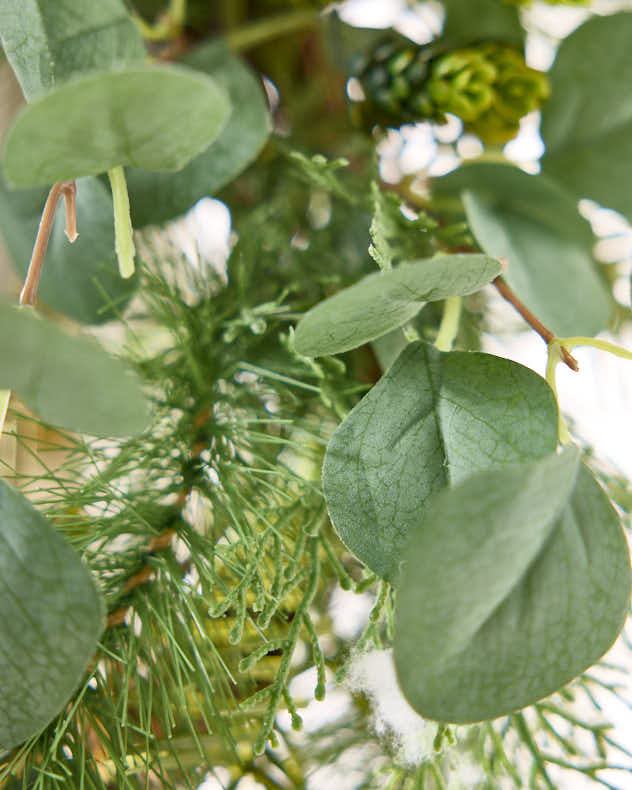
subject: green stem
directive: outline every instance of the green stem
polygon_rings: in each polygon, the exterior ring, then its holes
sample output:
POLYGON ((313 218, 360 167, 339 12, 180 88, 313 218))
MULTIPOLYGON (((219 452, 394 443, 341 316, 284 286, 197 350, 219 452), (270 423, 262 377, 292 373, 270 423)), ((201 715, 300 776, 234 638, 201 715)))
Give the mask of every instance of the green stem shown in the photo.
POLYGON ((435 342, 435 347, 440 351, 451 351, 458 332, 462 306, 462 298, 458 296, 447 297, 444 303, 443 315, 435 342))
POLYGON ((570 349, 580 346, 589 347, 593 347, 610 353, 623 358, 632 360, 632 352, 622 347, 608 341, 595 338, 578 336, 560 339, 560 342, 570 349))
POLYGON ((124 171, 122 166, 118 166, 108 171, 112 192, 114 212, 115 240, 115 247, 118 259, 121 277, 128 279, 134 274, 135 268, 134 261, 135 249, 133 237, 133 230, 131 220, 129 199, 124 171))
POLYGON ((566 423, 559 408, 559 404, 556 383, 556 372, 557 364, 563 360, 562 347, 562 343, 557 339, 553 339, 548 344, 548 354, 545 378, 552 390, 558 403, 558 433, 559 441, 563 444, 568 444, 572 441, 571 436, 566 423))
POLYGON ((240 51, 255 47, 268 41, 294 32, 301 29, 318 26, 320 17, 319 12, 299 10, 297 11, 267 17, 230 32, 225 36, 226 43, 233 49, 240 51))
POLYGON ((181 32, 186 20, 187 10, 187 0, 170 0, 169 9, 161 14, 156 24, 148 24, 139 14, 132 14, 132 18, 139 30, 141 34, 146 40, 155 41, 166 41, 179 35, 181 32))

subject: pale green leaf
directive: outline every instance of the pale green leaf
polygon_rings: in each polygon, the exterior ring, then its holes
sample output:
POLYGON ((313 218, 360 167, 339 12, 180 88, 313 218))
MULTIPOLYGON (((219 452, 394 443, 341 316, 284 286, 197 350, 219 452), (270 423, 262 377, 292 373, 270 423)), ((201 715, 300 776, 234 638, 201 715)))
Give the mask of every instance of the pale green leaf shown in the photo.
POLYGON ((318 356, 340 353, 359 346, 403 325, 417 314, 426 302, 443 299, 448 296, 469 294, 478 290, 495 278, 501 271, 501 263, 485 255, 467 254, 438 256, 409 263, 403 263, 391 271, 372 274, 321 303, 306 313, 297 326, 295 341, 298 352, 307 356, 318 356))
POLYGON ((106 353, 93 338, 70 335, 56 325, 39 317, 31 307, 17 308, 3 304, 0 308, 0 336, 11 340, 0 345, 0 386, 10 388, 44 421, 72 430, 99 436, 125 436, 140 432, 147 426, 149 415, 138 377, 130 371, 122 361, 106 353))
POLYGON ((593 16, 562 42, 550 73, 552 91, 550 99, 543 108, 541 131, 547 150, 542 161, 543 172, 551 174, 578 197, 589 198, 632 217, 632 193, 629 186, 632 157, 632 96, 629 89, 632 79, 632 57, 630 47, 632 36, 632 13, 623 12, 606 16, 593 16))
POLYGON ((0 661, 0 752, 11 749, 40 731, 64 706, 77 687, 95 650, 103 625, 103 606, 90 574, 79 558, 45 518, 24 497, 0 480, 0 661))
POLYGON ((96 70, 108 70, 143 62, 146 54, 142 38, 121 0, 100 0, 96 2, 81 2, 70 0, 0 0, 0 39, 6 55, 15 72, 27 100, 32 101, 72 77, 96 70))
MULTIPOLYGON (((65 234, 65 213, 61 205, 57 211, 38 290, 38 301, 80 322, 94 324, 113 319, 118 311, 122 311, 137 287, 137 278, 125 281, 119 276, 114 244, 112 197, 108 188, 96 178, 77 179, 77 216, 79 235, 74 243, 70 244, 65 234)), ((0 230, 17 271, 22 275, 26 274, 48 190, 40 188, 25 190, 9 191, 0 178, 0 230)))
POLYGON ((233 109, 229 119, 217 138, 200 154, 176 174, 165 174, 129 169, 126 174, 131 203, 133 223, 135 227, 161 223, 183 213, 202 197, 214 194, 231 181, 254 160, 267 140, 271 127, 270 115, 260 80, 243 61, 233 54, 222 40, 214 40, 186 55, 181 62, 185 65, 210 75, 229 97, 233 109))
POLYGON ((27 106, 16 118, 5 139, 4 160, 5 176, 10 185, 18 187, 38 186, 105 172, 119 165, 130 165, 150 170, 169 171, 181 169, 216 138, 229 116, 230 104, 224 93, 209 76, 182 67, 162 66, 130 69, 100 74, 91 74, 63 85, 27 106))
POLYGON ((596 334, 607 326, 612 310, 612 301, 607 287, 598 274, 592 255, 594 240, 589 223, 579 215, 575 200, 553 181, 541 175, 529 175, 514 166, 496 163, 479 163, 465 166, 436 182, 436 194, 461 193, 468 222, 477 242, 486 253, 506 259, 508 265, 504 277, 520 298, 549 329, 559 336, 596 334))
POLYGON ((480 470, 538 458, 553 451, 557 442, 557 406, 552 392, 543 378, 517 363, 488 354, 467 352, 440 352, 425 343, 416 341, 406 348, 383 377, 342 422, 329 443, 323 470, 324 493, 333 525, 347 547, 378 575, 396 582, 406 543, 423 521, 434 494, 480 470))
POLYGON ((413 707, 425 717, 448 722, 472 722, 498 717, 530 704, 562 687, 598 660, 612 644, 622 628, 630 602, 630 564, 627 543, 616 514, 603 491, 587 469, 578 463, 578 452, 571 447, 562 454, 498 470, 481 472, 440 495, 412 538, 405 555, 406 563, 398 596, 395 648, 396 666, 402 690, 413 707))

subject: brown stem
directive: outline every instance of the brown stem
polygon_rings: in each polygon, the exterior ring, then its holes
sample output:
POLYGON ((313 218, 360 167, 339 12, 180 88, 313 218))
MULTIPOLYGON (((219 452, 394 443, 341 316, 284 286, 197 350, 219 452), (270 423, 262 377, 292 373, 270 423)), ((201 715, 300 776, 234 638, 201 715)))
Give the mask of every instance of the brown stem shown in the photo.
MULTIPOLYGON (((499 292, 520 314, 525 320, 543 339, 549 345, 555 338, 554 333, 543 324, 517 296, 505 280, 500 275, 493 280, 493 284, 499 292)), ((562 360, 569 367, 575 371, 579 371, 579 366, 576 360, 567 350, 563 345, 560 345, 560 352, 562 360)))
POLYGON ((49 192, 42 214, 38 231, 24 285, 19 298, 19 303, 32 305, 36 302, 38 286, 45 256, 52 230, 56 208, 62 195, 66 196, 66 234, 70 239, 74 229, 76 239, 76 202, 75 198, 76 190, 74 181, 56 182, 49 192))
POLYGON ((76 197, 76 185, 75 181, 65 182, 62 189, 64 194, 66 214, 66 222, 65 233, 70 243, 74 243, 78 237, 77 226, 76 197))

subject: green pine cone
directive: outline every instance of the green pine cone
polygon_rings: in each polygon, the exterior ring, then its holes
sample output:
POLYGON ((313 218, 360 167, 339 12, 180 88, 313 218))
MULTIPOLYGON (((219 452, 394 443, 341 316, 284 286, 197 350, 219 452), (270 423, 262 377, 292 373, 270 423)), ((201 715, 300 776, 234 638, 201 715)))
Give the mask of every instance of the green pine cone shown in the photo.
POLYGON ((437 55, 434 48, 426 46, 418 47, 388 40, 375 48, 369 60, 360 61, 357 73, 367 100, 361 111, 365 124, 369 127, 374 124, 396 125, 423 120, 444 121, 447 112, 462 118, 466 129, 476 134, 487 144, 503 144, 517 134, 520 120, 526 114, 539 108, 549 95, 549 83, 546 75, 527 66, 520 50, 506 44, 490 42, 437 55))

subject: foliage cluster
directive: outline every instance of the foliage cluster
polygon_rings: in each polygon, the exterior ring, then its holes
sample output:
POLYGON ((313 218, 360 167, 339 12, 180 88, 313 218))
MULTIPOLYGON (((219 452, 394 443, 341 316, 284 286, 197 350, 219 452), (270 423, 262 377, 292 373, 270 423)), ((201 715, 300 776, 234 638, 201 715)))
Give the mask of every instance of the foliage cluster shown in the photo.
POLYGON ((554 376, 559 363, 577 370, 573 349, 586 344, 631 359, 632 353, 595 334, 624 327, 631 313, 613 297, 614 271, 594 260, 592 227, 577 208, 583 197, 632 217, 626 174, 632 160, 632 112, 624 99, 632 76, 632 12, 590 17, 563 41, 547 75, 527 66, 521 14, 505 0, 445 0, 442 34, 421 46, 392 31, 353 28, 323 2, 184 2, 147 2, 29 0, 17 14, 12 0, 0 0, 0 39, 26 99, 4 140, 0 228, 24 283, 19 306, 0 304, 2 423, 13 452, 4 458, 0 496, 0 786, 15 788, 197 787, 208 775, 232 789, 250 777, 266 788, 308 787, 315 768, 362 754, 361 787, 440 790, 458 781, 455 763, 469 761, 472 786, 555 788, 579 775, 610 788, 613 771, 629 777, 631 754, 610 736, 598 696, 620 694, 614 666, 596 665, 623 629, 630 599, 630 561, 625 533, 628 481, 615 479, 570 430, 558 406, 554 376), (353 644, 332 622, 332 602, 341 589, 375 596, 354 650, 392 650, 400 689, 434 742, 411 763, 392 740, 373 733, 369 695, 355 692, 344 713, 327 726, 305 735, 292 680, 313 669, 315 701, 353 670, 353 644), (482 155, 439 178, 425 170, 391 184, 380 176, 379 151, 386 129, 422 122, 439 137, 449 115, 460 130, 449 145, 455 153, 464 134, 477 135, 482 155), (543 339, 548 349, 547 377, 481 349, 492 285, 543 339), (219 196, 232 213, 231 253, 219 264, 181 254, 165 226, 207 196, 219 196), (535 175, 504 159, 501 147, 538 108, 545 151, 535 175))

